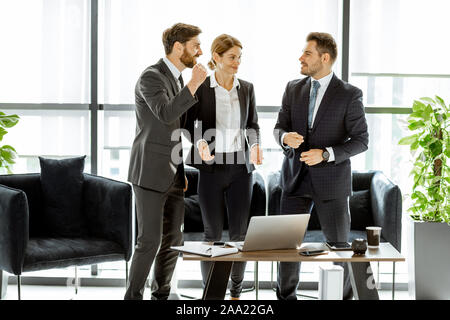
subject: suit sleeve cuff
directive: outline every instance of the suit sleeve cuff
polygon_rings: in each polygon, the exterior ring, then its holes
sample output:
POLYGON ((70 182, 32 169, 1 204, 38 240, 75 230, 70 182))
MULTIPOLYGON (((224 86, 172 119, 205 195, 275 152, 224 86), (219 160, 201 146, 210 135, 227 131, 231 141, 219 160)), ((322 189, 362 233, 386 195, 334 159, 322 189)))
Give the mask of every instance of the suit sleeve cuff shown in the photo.
POLYGON ((326 162, 331 162, 335 161, 335 157, 334 152, 332 147, 327 147, 326 150, 328 151, 329 155, 330 155, 328 161, 326 162))
POLYGON ((291 148, 287 145, 286 145, 283 143, 285 135, 289 132, 286 132, 282 134, 280 142, 281 146, 285 148, 291 148))

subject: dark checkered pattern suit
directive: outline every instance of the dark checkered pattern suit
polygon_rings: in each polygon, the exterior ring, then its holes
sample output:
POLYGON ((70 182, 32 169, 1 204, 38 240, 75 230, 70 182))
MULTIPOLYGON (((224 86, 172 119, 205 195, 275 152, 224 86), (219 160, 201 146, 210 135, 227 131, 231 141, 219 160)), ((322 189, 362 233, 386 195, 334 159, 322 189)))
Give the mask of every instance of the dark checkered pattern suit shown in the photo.
MULTIPOLYGON (((314 121, 312 129, 308 130, 308 110, 310 95, 311 81, 310 77, 289 82, 284 93, 282 105, 274 131, 275 140, 282 146, 285 156, 280 174, 281 179, 282 195, 280 213, 285 214, 296 214, 310 212, 314 204, 322 230, 327 241, 347 241, 350 230, 350 216, 348 206, 348 197, 352 194, 350 157, 367 150, 368 140, 367 124, 365 117, 361 90, 342 81, 333 75, 328 87, 322 99, 314 121), (324 162, 311 166, 299 161, 301 153, 312 149, 324 149, 332 146, 335 156, 335 161, 329 162, 324 162), (296 132, 304 137, 304 142, 296 149, 283 147, 281 139, 285 132, 296 132)), ((277 298, 282 299, 296 299, 296 292, 299 281, 300 263, 280 263, 277 284, 277 298)), ((372 290, 365 285, 370 274, 366 273, 370 264, 352 263, 352 268, 356 283, 361 293, 361 298, 368 299, 378 299, 377 290, 372 290)), ((348 265, 344 265, 344 298, 350 298, 352 294, 348 265)))
POLYGON ((310 77, 289 82, 284 93, 282 105, 274 131, 275 140, 282 146, 281 139, 284 132, 297 132, 305 138, 305 142, 296 149, 282 147, 285 155, 282 166, 281 175, 281 186, 284 192, 292 193, 298 185, 297 180, 301 170, 306 164, 299 161, 301 153, 310 149, 321 149, 332 146, 335 156, 335 161, 330 163, 322 163, 309 167, 312 185, 316 194, 322 200, 335 199, 351 195, 351 174, 350 157, 367 150, 368 140, 367 124, 365 117, 361 90, 339 79, 334 74, 322 100, 313 124, 312 132, 308 133, 307 119, 311 81, 310 77))

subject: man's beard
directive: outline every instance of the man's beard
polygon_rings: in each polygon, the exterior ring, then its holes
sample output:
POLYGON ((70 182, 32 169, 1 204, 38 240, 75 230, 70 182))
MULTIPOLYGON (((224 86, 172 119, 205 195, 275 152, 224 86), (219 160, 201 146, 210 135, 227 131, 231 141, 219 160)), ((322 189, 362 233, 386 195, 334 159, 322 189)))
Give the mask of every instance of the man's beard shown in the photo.
POLYGON ((319 63, 321 62, 317 62, 317 63, 311 66, 308 66, 308 70, 306 71, 302 71, 301 69, 301 74, 308 76, 312 76, 311 77, 315 75, 319 72, 321 71, 323 66, 319 63))
POLYGON ((195 58, 199 56, 193 56, 187 52, 186 48, 185 47, 182 56, 180 57, 180 61, 188 68, 193 68, 196 63, 196 62, 195 58))

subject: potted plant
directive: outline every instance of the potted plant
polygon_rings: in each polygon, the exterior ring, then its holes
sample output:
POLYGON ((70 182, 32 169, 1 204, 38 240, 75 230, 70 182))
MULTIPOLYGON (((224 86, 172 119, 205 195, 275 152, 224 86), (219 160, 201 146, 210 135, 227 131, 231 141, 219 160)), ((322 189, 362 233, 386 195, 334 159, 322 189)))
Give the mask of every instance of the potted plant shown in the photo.
POLYGON ((413 179, 412 191, 409 195, 412 205, 408 210, 412 214, 407 218, 408 248, 409 293, 415 299, 450 299, 450 209, 449 200, 450 182, 448 160, 450 153, 450 140, 449 135, 450 107, 439 97, 435 95, 435 99, 427 97, 414 101, 412 111, 408 118, 408 128, 413 134, 403 138, 398 143, 402 145, 409 145, 413 158, 413 168, 411 172, 413 179))
MULTIPOLYGON (((17 154, 16 150, 12 146, 8 145, 4 145, 0 147, 0 173, 4 173, 1 171, 7 171, 7 173, 12 173, 11 166, 15 163, 14 159, 16 158, 17 154)), ((0 111, 0 141, 2 141, 4 136, 8 132, 5 128, 10 128, 16 125, 19 120, 19 116, 15 115, 7 115, 0 111)), ((6 290, 8 282, 8 276, 0 269, 0 299, 4 298, 6 294, 6 290)))

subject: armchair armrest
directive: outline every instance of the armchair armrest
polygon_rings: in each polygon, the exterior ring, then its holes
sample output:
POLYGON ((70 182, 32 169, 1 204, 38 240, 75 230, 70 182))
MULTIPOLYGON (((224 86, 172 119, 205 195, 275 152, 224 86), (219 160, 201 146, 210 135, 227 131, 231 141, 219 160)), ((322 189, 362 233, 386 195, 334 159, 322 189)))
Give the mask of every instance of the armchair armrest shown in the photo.
POLYGON ((280 186, 280 171, 275 171, 277 172, 273 172, 268 175, 267 183, 268 195, 267 194, 268 200, 268 215, 276 215, 280 213, 281 197, 282 190, 280 186))
POLYGON ((252 195, 250 211, 250 216, 262 216, 266 215, 266 189, 263 177, 257 172, 253 170, 253 178, 252 195))
POLYGON ((401 228, 402 206, 402 201, 401 192, 398 186, 393 183, 381 172, 376 172, 372 178, 370 190, 371 198, 371 204, 375 225, 382 226, 382 237, 393 245, 399 252, 401 248, 401 228))
POLYGON ((28 203, 26 195, 24 191, 0 185, 0 269, 19 276, 22 272, 25 253, 29 238, 29 218, 28 203))
POLYGON ((89 235, 91 236, 116 242, 124 248, 126 262, 130 259, 132 251, 132 189, 129 184, 93 175, 84 174, 83 197, 85 214, 88 224, 89 235))

